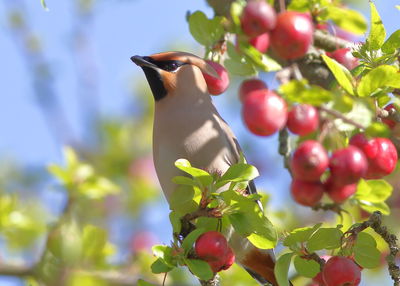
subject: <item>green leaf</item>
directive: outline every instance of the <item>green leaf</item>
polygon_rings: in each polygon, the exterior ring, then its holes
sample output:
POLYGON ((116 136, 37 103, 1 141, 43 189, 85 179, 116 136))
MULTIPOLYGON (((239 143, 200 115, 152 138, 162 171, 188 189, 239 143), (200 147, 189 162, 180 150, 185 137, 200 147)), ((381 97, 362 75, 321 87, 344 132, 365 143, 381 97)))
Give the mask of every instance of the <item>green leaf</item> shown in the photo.
POLYGON ((152 247, 152 251, 154 255, 158 258, 164 259, 171 255, 171 247, 170 247, 166 245, 155 245, 152 247))
POLYGON ((380 202, 376 203, 365 201, 360 200, 359 203, 360 207, 364 210, 370 213, 372 213, 376 211, 380 211, 383 215, 389 215, 390 213, 390 209, 388 205, 384 202, 380 202))
POLYGON ((312 278, 316 276, 320 271, 320 265, 316 261, 308 259, 304 259, 297 255, 294 258, 294 266, 298 274, 305 277, 312 278))
POLYGON ((198 184, 191 178, 183 176, 175 176, 174 178, 173 176, 172 182, 176 184, 192 186, 198 186, 198 184))
POLYGON ((230 8, 230 12, 233 22, 235 25, 235 29, 236 33, 240 33, 241 27, 240 29, 241 24, 240 17, 242 13, 244 6, 243 4, 246 2, 241 3, 237 1, 236 1, 232 3, 230 8))
POLYGON ((326 15, 327 19, 330 19, 338 26, 349 32, 359 35, 365 34, 367 27, 367 23, 363 15, 357 11, 346 8, 339 7, 331 5, 326 7, 326 15))
POLYGON ((184 159, 177 159, 179 160, 175 161, 175 166, 179 169, 189 174, 195 179, 199 181, 203 186, 207 186, 211 184, 213 180, 212 176, 207 172, 201 169, 196 168, 191 166, 190 162, 188 160, 184 159))
POLYGON ((321 227, 322 223, 320 223, 310 227, 298 228, 290 232, 290 234, 284 239, 283 244, 284 246, 288 246, 289 247, 298 243, 306 242, 311 236, 315 231, 321 227))
POLYGON ((373 50, 379 50, 384 42, 384 41, 386 37, 386 32, 383 24, 379 14, 373 2, 370 2, 371 16, 371 27, 369 35, 367 39, 367 41, 369 44, 369 48, 373 50))
POLYGON ((228 207, 235 211, 236 216, 228 216, 233 219, 231 222, 236 231, 244 235, 248 235, 250 229, 252 232, 247 238, 257 247, 263 249, 269 249, 274 247, 277 242, 277 235, 276 230, 270 221, 266 218, 253 198, 241 195, 232 189, 221 193, 221 196, 228 207))
POLYGON ((245 213, 241 212, 237 212, 230 215, 229 216, 229 220, 236 231, 240 234, 244 236, 249 236, 253 231, 252 224, 248 222, 248 219, 245 213))
POLYGON ((91 225, 86 225, 83 230, 82 241, 82 249, 83 259, 92 263, 104 262, 106 257, 107 251, 107 247, 109 247, 108 242, 108 236, 107 231, 101 228, 91 225))
POLYGON ((341 230, 337 228, 320 228, 313 234, 307 243, 307 248, 309 252, 314 252, 318 250, 325 249, 335 249, 341 246, 341 238, 343 234, 341 230))
POLYGON ((205 14, 201 11, 197 11, 190 15, 189 20, 189 29, 194 39, 201 44, 207 47, 213 45, 216 41, 220 40, 224 33, 224 29, 222 25, 223 17, 214 17, 213 19, 209 20, 205 14))
POLYGON ((181 224, 181 215, 175 211, 171 211, 169 215, 169 218, 173 229, 173 233, 180 233, 182 225, 181 224))
POLYGON ((246 43, 247 44, 241 44, 240 43, 239 48, 248 58, 250 60, 258 67, 264 71, 268 72, 277 71, 281 69, 282 68, 280 64, 271 58, 257 50, 256 48, 251 45, 246 43))
POLYGON ((297 102, 300 103, 305 103, 317 106, 330 101, 334 98, 331 92, 321 87, 313 85, 311 85, 310 88, 304 90, 300 93, 298 99, 297 97, 297 102))
POLYGON ((310 9, 312 4, 311 3, 309 0, 297 0, 295 1, 290 1, 289 6, 288 4, 287 10, 291 11, 308 12, 310 9))
POLYGON ((374 69, 373 69, 361 78, 357 88, 357 94, 362 97, 369 96, 373 93, 379 88, 388 87, 396 88, 400 88, 400 74, 394 66, 382 65, 374 69))
POLYGON ((247 237, 252 244, 258 248, 263 249, 270 249, 276 246, 278 237, 276 230, 272 223, 262 214, 257 217, 256 219, 255 215, 252 220, 253 226, 253 233, 247 237))
POLYGON ((217 180, 216 187, 217 189, 223 186, 228 183, 233 182, 238 182, 249 181, 259 176, 259 173, 256 167, 253 166, 248 164, 238 163, 240 164, 235 164, 229 167, 229 169, 225 172, 221 178, 217 180))
POLYGON ((391 133, 391 132, 390 128, 386 124, 379 122, 373 122, 366 130, 365 132, 368 137, 389 137, 391 133))
POLYGON ((141 279, 140 278, 137 282, 137 286, 157 286, 157 284, 153 284, 145 281, 141 279))
POLYGON ((164 263, 162 259, 160 257, 151 264, 151 267, 152 273, 156 274, 165 273, 171 271, 173 268, 164 263))
POLYGON ((185 259, 184 261, 192 273, 202 280, 206 280, 204 281, 210 280, 213 276, 214 275, 208 263, 202 260, 192 259, 185 259))
POLYGON ((194 243, 200 235, 202 235, 205 231, 205 229, 203 228, 197 228, 188 234, 185 238, 182 243, 182 247, 185 251, 186 254, 191 250, 194 243))
POLYGON ((381 255, 380 251, 376 247, 377 244, 375 240, 372 236, 365 232, 362 232, 357 235, 357 240, 354 246, 354 250, 355 260, 358 264, 364 268, 370 269, 378 267, 380 264, 381 255))
POLYGON ((192 187, 183 185, 180 185, 174 190, 169 199, 170 209, 176 211, 180 213, 187 213, 194 208, 196 208, 196 204, 193 199, 195 195, 195 191, 192 187))
POLYGON ((400 48, 400 30, 398 30, 393 33, 390 36, 381 47, 382 51, 386 53, 393 53, 398 49, 400 48))
POLYGON ((230 73, 241 76, 249 76, 257 74, 257 72, 252 63, 249 61, 247 59, 243 54, 239 54, 234 45, 230 42, 228 42, 227 45, 227 52, 229 56, 229 59, 225 60, 224 64, 230 73))
POLYGON ((292 257, 295 253, 286 253, 278 258, 275 265, 274 272, 279 286, 289 286, 289 282, 288 273, 292 257))
POLYGON ((384 201, 392 195, 393 188, 388 182, 382 179, 378 180, 370 180, 364 181, 366 180, 361 179, 357 186, 357 191, 355 195, 355 199, 365 202, 380 203, 384 201))
POLYGON ((45 0, 40 0, 41 2, 42 7, 46 10, 44 11, 49 11, 49 10, 46 4, 45 0))
POLYGON ((336 61, 325 55, 321 55, 324 61, 336 79, 339 85, 342 86, 345 91, 352 95, 354 95, 352 79, 351 73, 344 66, 340 64, 336 61))
POLYGON ((287 83, 280 86, 279 88, 279 92, 287 101, 295 103, 305 103, 317 106, 330 101, 333 97, 332 93, 318 86, 308 85, 308 81, 304 79, 302 80, 292 80, 287 83))

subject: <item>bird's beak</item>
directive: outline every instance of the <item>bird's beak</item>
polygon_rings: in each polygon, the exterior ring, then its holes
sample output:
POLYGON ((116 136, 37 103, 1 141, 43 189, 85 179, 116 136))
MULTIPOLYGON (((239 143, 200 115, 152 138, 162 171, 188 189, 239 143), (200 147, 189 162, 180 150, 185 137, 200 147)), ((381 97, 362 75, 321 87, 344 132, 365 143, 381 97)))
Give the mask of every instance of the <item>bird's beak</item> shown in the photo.
POLYGON ((132 56, 130 59, 137 65, 141 67, 146 67, 153 68, 159 68, 156 65, 144 59, 146 58, 144 57, 139 56, 135 55, 137 56, 132 56))

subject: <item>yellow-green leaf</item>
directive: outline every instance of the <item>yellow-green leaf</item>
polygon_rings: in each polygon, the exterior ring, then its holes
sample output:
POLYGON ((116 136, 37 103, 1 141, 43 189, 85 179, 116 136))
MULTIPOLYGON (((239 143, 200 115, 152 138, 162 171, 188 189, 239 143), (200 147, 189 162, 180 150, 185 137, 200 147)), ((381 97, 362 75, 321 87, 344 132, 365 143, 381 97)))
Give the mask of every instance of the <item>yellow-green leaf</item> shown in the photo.
POLYGON ((374 3, 370 1, 371 17, 371 26, 369 35, 367 39, 367 40, 369 44, 369 48, 373 50, 377 50, 380 49, 386 37, 386 32, 383 24, 379 14, 374 3))
POLYGON ((325 55, 321 55, 324 61, 330 70, 333 74, 339 84, 339 85, 343 87, 345 91, 352 95, 354 95, 351 73, 342 65, 340 64, 336 61, 325 55))

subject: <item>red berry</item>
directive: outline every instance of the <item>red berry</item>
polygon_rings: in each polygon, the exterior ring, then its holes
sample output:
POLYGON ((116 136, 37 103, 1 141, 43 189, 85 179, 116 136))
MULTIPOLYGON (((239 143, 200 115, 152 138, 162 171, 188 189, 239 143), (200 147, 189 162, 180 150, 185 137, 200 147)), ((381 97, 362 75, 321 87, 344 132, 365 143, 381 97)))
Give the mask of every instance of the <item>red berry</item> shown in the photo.
POLYGON ((366 157, 368 161, 368 169, 364 177, 367 179, 379 179, 383 177, 392 173, 396 166, 398 157, 397 151, 394 145, 389 139, 385 138, 373 138, 369 140, 362 134, 360 133, 353 136, 350 141, 350 144, 356 146, 362 150, 366 157))
POLYGON ((309 15, 293 11, 287 11, 278 15, 276 27, 271 33, 271 46, 276 54, 283 59, 295 59, 303 57, 305 55, 313 41, 313 25, 309 15))
POLYGON ((231 249, 228 245, 226 238, 219 232, 215 231, 208 231, 200 236, 196 241, 195 246, 195 252, 198 257, 207 262, 210 266, 214 273, 227 269, 234 263, 235 257, 231 249))
POLYGON ((300 180, 307 181, 318 181, 320 177, 328 167, 329 161, 328 155, 326 151, 322 145, 318 142, 313 140, 307 140, 300 144, 298 148, 295 151, 291 160, 291 169, 294 177, 300 180))
POLYGON ((332 52, 325 53, 330 57, 334 59, 338 62, 340 63, 348 69, 351 70, 358 66, 359 63, 357 58, 356 58, 352 55, 351 50, 350 48, 341 48, 343 49, 338 49, 333 52, 332 52))
POLYGON ((340 185, 336 185, 333 181, 331 177, 330 177, 324 184, 326 192, 333 202, 338 203, 342 203, 345 201, 356 192, 357 186, 356 184, 340 185))
POLYGON ((336 256, 330 258, 327 263, 326 263, 322 272, 323 280, 326 286, 356 286, 360 284, 361 278, 361 271, 359 267, 350 259, 346 257, 336 256))
POLYGON ((245 123, 249 130, 253 133, 260 136, 267 136, 273 134, 285 126, 287 117, 287 108, 286 103, 282 98, 272 91, 265 89, 263 90, 256 90, 248 93, 243 104, 242 113, 245 123))
POLYGON ((389 126, 390 129, 393 129, 395 127, 396 123, 397 122, 390 118, 390 115, 397 112, 397 110, 394 104, 388 104, 384 109, 389 112, 389 117, 384 118, 383 117, 382 122, 389 126))
MULTIPOLYGON (((317 286, 324 286, 325 284, 323 280, 322 273, 323 272, 319 272, 312 280, 315 284, 317 286)), ((324 255, 320 257, 321 259, 325 260, 325 262, 329 260, 332 257, 328 255, 324 255)))
POLYGON ((260 35, 252 38, 249 41, 249 43, 259 51, 259 52, 264 53, 268 50, 270 42, 270 37, 269 33, 264 33, 260 35))
POLYGON ((330 160, 329 165, 333 182, 337 185, 346 185, 356 183, 359 179, 365 175, 368 167, 368 164, 364 154, 359 148, 350 145, 346 148, 341 149, 334 152, 330 160))
POLYGON ((244 9, 241 18, 241 26, 243 31, 247 36, 251 37, 255 37, 271 30, 275 27, 276 23, 276 15, 275 11, 266 1, 262 0, 252 0, 247 3, 244 9))
POLYGON ((214 258, 219 258, 224 257, 228 247, 227 239, 220 232, 214 231, 209 231, 204 233, 196 240, 195 247, 195 251, 198 257, 203 259, 214 258))
POLYGON ((235 261, 235 256, 231 248, 229 247, 228 246, 228 250, 225 257, 225 262, 222 268, 222 270, 226 270, 230 268, 233 264, 235 261))
POLYGON ((205 73, 203 73, 203 75, 207 85, 209 93, 213 95, 218 95, 222 93, 228 88, 229 84, 229 78, 228 74, 226 70, 223 66, 218 63, 208 60, 206 62, 213 67, 215 71, 216 71, 220 78, 217 78, 205 73))
POLYGON ((256 78, 251 78, 253 79, 248 79, 243 81, 240 86, 239 89, 239 97, 241 102, 243 102, 246 96, 252 91, 256 90, 267 89, 267 86, 264 81, 261 80, 256 78))
POLYGON ((319 119, 317 110, 313 106, 306 104, 300 104, 293 107, 292 109, 288 114, 287 126, 290 131, 295 134, 302 135, 306 135, 314 131, 318 128, 319 123, 319 119))
POLYGON ((305 206, 314 206, 320 201, 322 197, 324 192, 324 188, 322 182, 310 182, 293 179, 291 186, 291 194, 294 200, 298 203, 305 206))

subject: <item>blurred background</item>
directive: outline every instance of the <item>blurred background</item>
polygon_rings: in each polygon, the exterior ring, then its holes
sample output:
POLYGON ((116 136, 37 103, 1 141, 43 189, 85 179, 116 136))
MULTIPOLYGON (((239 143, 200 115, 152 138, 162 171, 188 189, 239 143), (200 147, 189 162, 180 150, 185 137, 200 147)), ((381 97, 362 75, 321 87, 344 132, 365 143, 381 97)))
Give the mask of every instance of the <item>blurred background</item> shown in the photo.
MULTIPOLYGON (((41 285, 35 278, 37 274, 49 285, 134 285, 138 277, 160 284, 163 276, 151 274, 150 265, 153 260, 150 249, 153 244, 160 243, 168 244, 172 239, 168 216, 168 207, 161 194, 152 164, 151 143, 153 99, 142 72, 128 59, 133 55, 145 55, 168 50, 188 51, 202 56, 204 52, 190 35, 185 16, 188 11, 201 10, 212 17, 212 10, 205 1, 92 0, 46 1, 49 11, 45 11, 38 0, 2 0, 0 4, 0 38, 1 56, 0 79, 2 108, 0 114, 0 255, 0 286, 41 285)), ((328 213, 314 212, 294 204, 288 193, 290 178, 279 157, 277 137, 259 138, 246 131, 241 121, 237 89, 241 79, 233 78, 230 88, 225 94, 214 98, 218 109, 234 130, 250 162, 258 167, 261 175, 256 182, 259 188, 267 193, 267 211, 276 225, 289 229, 329 219, 335 224, 334 216, 328 213)), ((399 12, 394 6, 400 1, 380 1, 376 3, 389 36, 395 30, 399 12)), ((223 285, 256 285, 243 270, 235 267, 223 274, 223 285)), ((384 267, 379 271, 364 271, 362 285, 391 285, 384 267)), ((166 282, 170 285, 195 285, 187 270, 171 272, 166 282)), ((351 1, 350 5, 369 16, 368 1, 351 1)), ((393 198, 392 203, 394 211, 388 223, 397 226, 399 199, 393 198)), ((278 86, 273 74, 260 74, 270 87, 278 86)))

